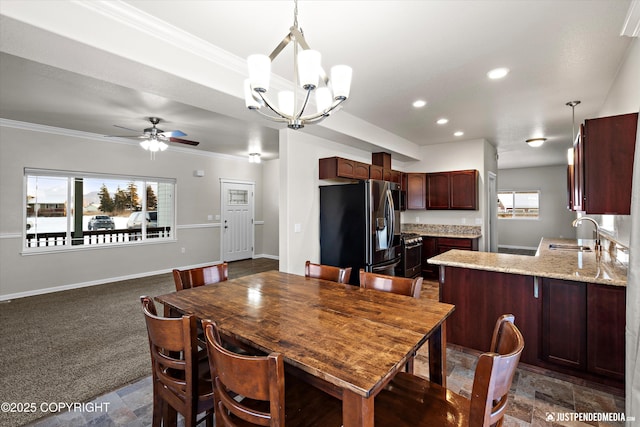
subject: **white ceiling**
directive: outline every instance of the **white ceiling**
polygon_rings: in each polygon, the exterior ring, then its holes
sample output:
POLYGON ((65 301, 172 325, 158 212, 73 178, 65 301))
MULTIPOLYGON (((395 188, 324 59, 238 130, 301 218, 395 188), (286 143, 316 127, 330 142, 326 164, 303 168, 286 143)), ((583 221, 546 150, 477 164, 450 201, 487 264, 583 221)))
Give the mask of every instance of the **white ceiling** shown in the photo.
MULTIPOLYGON (((631 0, 321 1, 299 0, 299 22, 311 47, 322 52, 325 69, 342 62, 354 68, 351 96, 342 110, 318 126, 306 126, 305 131, 374 151, 390 150, 396 159, 406 161, 416 157, 420 146, 482 137, 498 147, 500 168, 564 164, 572 135, 571 109, 564 104, 574 99, 583 101, 576 109, 576 121, 597 116, 632 39, 619 36, 631 0), (490 81, 485 74, 494 67, 509 67, 510 74, 501 81, 490 81), (549 139, 541 149, 530 149, 523 141, 540 135, 549 139), (414 109, 410 104, 419 97, 429 102, 423 109, 414 109), (440 116, 450 119, 445 127, 434 123, 440 116), (463 137, 453 137, 455 130, 465 131, 463 137)), ((161 1, 133 0, 121 2, 3 1, 0 13, 0 117, 104 135, 129 134, 113 124, 141 130, 149 126, 144 117, 158 116, 168 121, 159 127, 165 130, 180 129, 202 144, 195 149, 242 156, 260 150, 266 159, 278 157, 278 127, 244 109, 241 84, 245 74, 244 58, 252 53, 269 54, 286 34, 293 21, 293 1, 161 1)), ((290 62, 279 57, 273 70, 284 78, 290 78, 290 62)))

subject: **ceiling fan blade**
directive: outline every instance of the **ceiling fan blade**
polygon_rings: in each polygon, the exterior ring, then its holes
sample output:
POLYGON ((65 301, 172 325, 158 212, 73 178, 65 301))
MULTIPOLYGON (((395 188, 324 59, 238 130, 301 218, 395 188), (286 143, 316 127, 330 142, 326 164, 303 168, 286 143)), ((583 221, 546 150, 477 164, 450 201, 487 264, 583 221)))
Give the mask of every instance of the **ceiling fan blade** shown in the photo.
POLYGON ((162 135, 166 137, 177 137, 186 136, 187 134, 179 130, 174 130, 172 131, 164 131, 160 133, 162 135))
POLYGON ((114 138, 124 138, 133 139, 148 138, 147 136, 143 135, 104 135, 105 137, 114 138))
POLYGON ((113 125, 113 126, 123 129, 131 131, 136 133, 140 133, 140 131, 135 129, 133 129, 118 125, 113 125))
POLYGON ((172 142, 180 143, 190 145, 195 146, 199 145, 199 142, 182 139, 180 138, 171 137, 168 139, 172 142))

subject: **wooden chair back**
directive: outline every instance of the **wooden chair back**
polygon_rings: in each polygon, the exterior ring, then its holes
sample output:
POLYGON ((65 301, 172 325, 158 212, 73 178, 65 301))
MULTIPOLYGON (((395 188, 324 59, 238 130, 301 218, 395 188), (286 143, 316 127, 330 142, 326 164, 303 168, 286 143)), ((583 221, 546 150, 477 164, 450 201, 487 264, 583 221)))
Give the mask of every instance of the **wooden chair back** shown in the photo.
POLYGON ((484 426, 501 425, 504 414, 506 410, 508 393, 524 346, 524 340, 521 333, 514 323, 514 316, 510 314, 504 314, 497 320, 494 330, 490 353, 485 353, 480 356, 476 367, 472 391, 470 412, 469 417, 471 426, 484 426))
POLYGON ((285 416, 284 365, 283 357, 276 352, 266 356, 247 356, 234 353, 224 348, 215 323, 204 319, 203 324, 209 355, 210 367, 214 381, 214 402, 216 410, 216 426, 230 426, 250 424, 254 425, 275 427, 284 425, 285 416), (233 399, 240 394, 245 399, 233 399))
POLYGON ((203 319, 202 324, 205 331, 210 367, 214 380, 214 403, 216 410, 216 427, 246 427, 250 426, 289 427, 308 427, 312 426, 337 427, 342 426, 342 402, 318 388, 290 374, 284 374, 284 358, 278 352, 267 355, 249 356, 232 352, 224 347, 220 332, 214 322, 203 319))
POLYGON ((340 267, 311 263, 310 261, 306 261, 305 266, 305 277, 311 277, 334 281, 335 282, 348 284, 350 279, 352 269, 351 267, 341 268, 340 267))
POLYGON ((359 273, 360 283, 360 287, 399 294, 419 298, 422 286, 423 279, 422 277, 412 278, 408 278, 378 274, 364 271, 364 269, 360 269, 359 273))
POLYGON ((219 264, 184 270, 173 269, 173 274, 176 290, 177 291, 219 282, 228 280, 228 265, 226 262, 219 264))
MULTIPOLYGON (((210 411, 213 407, 213 394, 211 380, 204 375, 209 370, 207 365, 204 373, 199 372, 196 336, 196 319, 191 316, 183 316, 179 318, 167 318, 159 317, 154 303, 149 296, 140 297, 147 328, 152 365, 153 399, 153 425, 160 425, 160 420, 168 416, 167 405, 174 409, 174 415, 169 417, 175 419, 175 410, 184 416, 186 426, 195 426, 197 414, 204 411, 210 411)), ((208 424, 212 424, 211 416, 208 424)))
POLYGON ((490 352, 482 354, 477 362, 470 399, 466 398, 424 378, 408 373, 400 372, 391 381, 385 389, 376 396, 375 409, 376 425, 386 425, 398 427, 425 427, 429 426, 456 427, 462 426, 477 427, 501 426, 506 409, 508 393, 524 346, 524 338, 514 323, 514 315, 508 314, 500 317, 495 325, 490 352))

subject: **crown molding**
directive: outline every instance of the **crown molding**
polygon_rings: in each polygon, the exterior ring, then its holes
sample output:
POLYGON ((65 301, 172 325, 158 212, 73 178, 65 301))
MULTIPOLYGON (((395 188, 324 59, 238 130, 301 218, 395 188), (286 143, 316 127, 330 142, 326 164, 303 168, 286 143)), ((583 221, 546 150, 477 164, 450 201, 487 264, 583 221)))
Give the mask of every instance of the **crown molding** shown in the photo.
POLYGON ((189 53, 203 58, 238 73, 247 74, 246 62, 241 58, 156 17, 140 10, 122 1, 105 0, 95 1, 84 1, 75 0, 74 3, 128 27, 146 34, 189 53))

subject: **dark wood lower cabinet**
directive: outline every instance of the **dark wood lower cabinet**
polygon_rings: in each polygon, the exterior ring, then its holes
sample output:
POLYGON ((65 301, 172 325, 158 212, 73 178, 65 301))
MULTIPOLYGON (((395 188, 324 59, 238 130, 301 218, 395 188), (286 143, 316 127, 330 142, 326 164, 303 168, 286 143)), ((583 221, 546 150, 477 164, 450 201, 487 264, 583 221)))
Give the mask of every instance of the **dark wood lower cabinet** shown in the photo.
POLYGON ((469 238, 461 238, 439 237, 423 236, 422 259, 422 276, 426 278, 437 278, 438 272, 439 270, 437 265, 429 264, 427 260, 435 256, 453 249, 477 251, 478 249, 478 238, 471 239, 469 238))
POLYGON ((588 345, 587 352, 587 367, 588 371, 624 381, 625 365, 625 336, 626 314, 626 288, 594 284, 587 284, 587 339, 588 345))
POLYGON ((455 311, 447 321, 447 342, 482 351, 488 351, 495 321, 501 314, 510 313, 515 314, 515 321, 524 336, 525 348, 521 357, 522 362, 620 388, 624 387, 626 288, 558 279, 544 278, 472 269, 441 266, 440 283, 440 301, 456 305, 455 311))
POLYGON ((584 283, 544 278, 542 282, 542 332, 541 336, 542 348, 541 358, 546 361, 583 370, 586 366, 586 333, 587 329, 586 306, 587 288, 584 283))
POLYGON ((461 268, 445 267, 444 280, 440 282, 440 300, 455 305, 455 311, 447 320, 446 330, 448 342, 481 351, 489 351, 495 321, 503 314, 510 313, 515 316, 515 323, 522 332, 525 342, 525 347, 521 356, 521 361, 535 365, 538 358, 539 324, 541 304, 535 293, 533 277, 461 268))

